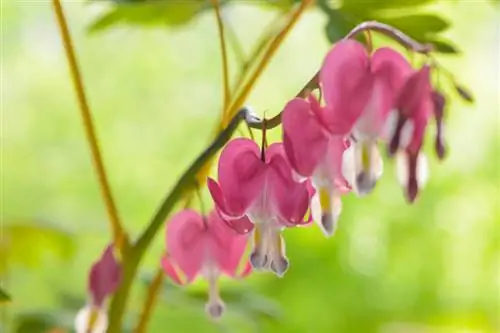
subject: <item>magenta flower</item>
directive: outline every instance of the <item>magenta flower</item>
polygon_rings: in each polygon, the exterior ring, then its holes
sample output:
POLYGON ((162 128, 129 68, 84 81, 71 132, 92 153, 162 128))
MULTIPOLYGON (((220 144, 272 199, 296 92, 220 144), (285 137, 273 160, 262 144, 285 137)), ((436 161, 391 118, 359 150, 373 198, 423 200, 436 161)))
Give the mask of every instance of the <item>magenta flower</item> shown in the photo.
POLYGON ((399 151, 397 165, 398 177, 400 182, 405 189, 407 200, 412 203, 416 198, 419 190, 424 184, 428 177, 428 169, 427 160, 421 150, 426 129, 429 120, 434 113, 436 119, 438 132, 436 138, 436 151, 441 158, 444 154, 444 147, 442 135, 442 114, 445 101, 443 96, 432 90, 430 79, 430 66, 423 66, 419 71, 415 71, 407 80, 404 86, 401 90, 395 105, 397 112, 397 118, 393 129, 389 146, 389 152, 391 155, 399 151))
POLYGON ((289 264, 285 254, 285 248, 281 233, 284 228, 302 225, 310 223, 304 219, 309 207, 310 193, 307 182, 297 182, 293 177, 291 168, 281 143, 275 143, 261 150, 254 141, 242 137, 231 141, 223 150, 219 159, 218 172, 218 183, 211 179, 208 180, 208 186, 218 211, 221 215, 234 230, 240 233, 253 232, 254 246, 249 259, 255 269, 269 269, 279 276, 283 275, 288 268, 289 264))
POLYGON ((341 195, 350 191, 350 185, 342 174, 342 157, 349 144, 342 135, 332 133, 325 120, 326 110, 320 107, 319 102, 310 94, 308 101, 297 97, 287 103, 282 113, 283 141, 286 153, 291 165, 296 173, 303 177, 310 178, 316 191, 312 199, 311 206, 313 219, 320 227, 326 236, 332 236, 341 211, 341 195))
POLYGON ((224 304, 220 297, 217 281, 222 273, 232 277, 242 277, 248 275, 251 271, 251 267, 248 262, 242 272, 238 271, 247 243, 247 237, 236 233, 227 227, 215 210, 205 218, 195 211, 188 208, 175 215, 167 225, 166 231, 167 253, 162 259, 162 266, 166 274, 177 284, 191 283, 198 275, 202 275, 209 283, 209 295, 206 310, 209 315, 214 318, 220 317, 224 310, 224 304), (179 274, 183 274, 185 278, 185 283, 179 274))
POLYGON ((99 260, 93 264, 89 274, 88 287, 91 298, 90 304, 79 311, 75 319, 75 328, 78 333, 85 333, 89 332, 98 333, 104 333, 107 328, 108 321, 106 311, 104 304, 106 298, 115 292, 119 286, 122 275, 122 269, 120 264, 115 257, 113 245, 109 245, 104 252, 99 260), (94 326, 88 327, 89 323, 94 326), (89 320, 92 316, 94 320, 89 320))
POLYGON ((353 189, 361 196, 371 192, 382 173, 383 164, 376 144, 379 139, 387 139, 387 121, 399 92, 405 81, 412 71, 411 66, 404 57, 394 50, 387 48, 379 48, 371 56, 362 44, 353 40, 346 40, 335 44, 326 57, 320 72, 320 83, 326 105, 323 114, 324 122, 331 133, 343 135, 351 139, 352 145, 344 156, 345 164, 344 169, 346 178, 353 185, 353 189))

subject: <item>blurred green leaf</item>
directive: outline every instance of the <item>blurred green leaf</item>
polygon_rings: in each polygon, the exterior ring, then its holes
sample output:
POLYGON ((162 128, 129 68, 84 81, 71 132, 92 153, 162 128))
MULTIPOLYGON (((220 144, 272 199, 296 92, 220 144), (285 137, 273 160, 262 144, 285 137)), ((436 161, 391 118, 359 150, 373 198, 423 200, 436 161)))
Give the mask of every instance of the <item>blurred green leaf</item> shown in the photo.
POLYGON ((337 11, 333 11, 329 13, 329 19, 325 27, 325 32, 328 40, 332 43, 334 43, 341 39, 355 26, 356 22, 350 22, 346 19, 344 15, 337 11))
POLYGON ((39 266, 44 256, 47 252, 51 252, 63 260, 68 260, 72 258, 75 252, 75 246, 72 234, 67 231, 52 225, 39 221, 16 221, 3 227, 3 240, 0 246, 0 257, 7 259, 0 264, 0 274, 6 270, 5 265, 20 264, 32 268, 39 266))
POLYGON ((432 36, 444 31, 450 27, 450 23, 436 15, 424 14, 419 14, 417 15, 409 15, 396 17, 392 18, 376 17, 377 20, 395 27, 401 30, 413 38, 419 41, 428 41, 432 36))
POLYGON ((453 54, 460 53, 460 50, 454 45, 451 42, 443 40, 431 39, 427 41, 433 44, 436 50, 441 53, 449 54, 453 54))
POLYGON ((455 83, 454 86, 456 92, 463 100, 467 102, 472 103, 474 102, 474 97, 472 93, 469 89, 462 85, 457 83, 455 83))
MULTIPOLYGON (((236 287, 232 286, 225 286, 221 288, 221 296, 230 311, 233 311, 252 321, 259 321, 263 319, 274 321, 279 320, 283 315, 281 307, 277 302, 262 295, 245 285, 236 287)), ((195 288, 185 289, 180 287, 167 280, 163 283, 162 290, 162 297, 171 305, 196 309, 202 311, 208 296, 204 289, 193 289, 195 288)), ((151 275, 143 275, 141 280, 147 287, 151 281, 151 275)))
POLYGON ((400 9, 416 7, 426 5, 435 1, 436 0, 386 0, 382 1, 378 0, 365 0, 361 1, 357 0, 344 0, 342 4, 342 9, 354 13, 361 13, 365 15, 368 13, 372 13, 378 11, 392 9, 400 9))
POLYGON ((11 298, 9 294, 4 290, 0 286, 0 303, 7 302, 11 300, 11 298))
POLYGON ((146 25, 154 25, 163 24, 173 26, 181 25, 187 23, 206 7, 205 1, 201 0, 194 0, 190 1, 146 1, 134 3, 125 3, 119 4, 97 19, 89 26, 89 32, 95 32, 100 31, 120 23, 146 25))
POLYGON ((57 326, 57 322, 55 318, 51 315, 47 313, 32 312, 28 313, 24 313, 19 315, 15 318, 14 333, 45 333, 49 330, 57 326))

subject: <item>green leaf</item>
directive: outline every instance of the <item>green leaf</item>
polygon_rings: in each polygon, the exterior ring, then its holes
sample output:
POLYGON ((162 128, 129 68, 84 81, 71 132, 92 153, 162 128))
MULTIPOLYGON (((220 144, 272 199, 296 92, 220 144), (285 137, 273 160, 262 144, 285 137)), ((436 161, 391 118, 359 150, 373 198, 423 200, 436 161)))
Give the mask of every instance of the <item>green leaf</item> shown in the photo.
POLYGON ((454 45, 450 42, 448 41, 433 39, 431 39, 427 41, 435 46, 435 48, 438 52, 448 54, 455 54, 460 53, 460 50, 454 45))
POLYGON ((448 29, 450 26, 449 22, 436 15, 426 14, 419 14, 417 15, 411 15, 395 17, 391 18, 387 17, 375 17, 375 19, 383 23, 385 23, 395 27, 416 40, 422 42, 428 41, 433 36, 448 29))
POLYGON ((47 253, 51 252, 64 261, 72 258, 75 252, 75 245, 72 234, 67 231, 55 226, 39 221, 17 221, 13 223, 8 223, 3 228, 3 240, 0 246, 0 257, 8 259, 0 265, 0 274, 6 270, 5 264, 8 265, 19 264, 27 267, 34 268, 38 267, 47 253))
MULTIPOLYGON (((254 291, 249 290, 246 288, 232 288, 224 287, 221 291, 221 297, 227 305, 228 307, 236 310, 241 313, 244 313, 246 316, 256 318, 265 318, 273 320, 277 320, 283 316, 282 311, 278 304, 266 297, 254 291)), ((207 296, 205 291, 201 291, 191 291, 185 292, 185 297, 193 301, 195 300, 203 304, 206 302, 207 296)))
MULTIPOLYGON (((248 285, 238 286, 223 286, 221 289, 221 296, 228 308, 236 312, 251 321, 260 321, 263 319, 274 321, 278 321, 283 317, 283 313, 279 304, 273 300, 264 296, 253 290, 248 285)), ((179 287, 167 279, 162 285, 161 293, 166 302, 172 305, 193 309, 202 309, 207 300, 207 293, 205 289, 201 288, 187 290, 179 287)), ((150 275, 142 274, 141 279, 146 288, 150 284, 152 279, 150 275)))
POLYGON ((465 101, 470 103, 474 103, 474 97, 471 91, 466 87, 462 85, 455 82, 454 85, 455 90, 458 95, 465 101))
POLYGON ((10 295, 2 288, 0 286, 0 303, 9 302, 11 299, 10 295))
POLYGON ((332 44, 343 38, 355 26, 356 22, 350 22, 341 12, 337 11, 332 11, 328 13, 329 19, 325 27, 325 31, 327 38, 332 44))
POLYGON ((92 23, 89 28, 90 33, 104 30, 112 26, 123 23, 127 24, 148 26, 155 25, 162 25, 177 26, 187 23, 206 7, 206 3, 201 0, 193 0, 189 1, 148 1, 129 3, 122 3, 115 6, 110 10, 92 23))
POLYGON ((377 12, 386 10, 407 9, 412 9, 412 8, 430 4, 431 3, 435 2, 435 0, 386 0, 382 1, 378 0, 344 0, 342 4, 342 10, 350 12, 369 16, 377 12))
POLYGON ((15 326, 14 333, 45 333, 51 329, 56 327, 57 323, 55 318, 47 313, 31 312, 29 313, 25 313, 18 315, 15 319, 15 326))

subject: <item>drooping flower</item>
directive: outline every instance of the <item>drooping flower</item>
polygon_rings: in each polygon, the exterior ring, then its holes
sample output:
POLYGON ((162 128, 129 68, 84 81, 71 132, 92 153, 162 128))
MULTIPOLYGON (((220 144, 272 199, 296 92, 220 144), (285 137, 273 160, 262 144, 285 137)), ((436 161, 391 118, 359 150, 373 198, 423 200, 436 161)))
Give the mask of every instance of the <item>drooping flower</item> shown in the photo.
POLYGON ((177 284, 189 284, 200 274, 208 281, 209 287, 206 311, 212 318, 218 318, 223 314, 224 304, 219 295, 218 282, 219 277, 223 274, 233 277, 242 277, 248 275, 251 271, 251 265, 247 262, 242 272, 238 270, 249 239, 244 235, 237 234, 224 223, 216 211, 211 212, 206 218, 194 210, 186 209, 175 215, 166 226, 166 243, 167 253, 162 259, 162 266, 166 274, 177 284))
POLYGON ((310 178, 315 189, 315 193, 312 199, 311 206, 313 220, 317 223, 326 236, 332 236, 341 211, 341 195, 350 191, 350 185, 342 174, 342 156, 348 147, 349 143, 342 135, 332 133, 325 120, 326 110, 322 108, 314 96, 310 95, 308 99, 295 98, 288 102, 282 113, 283 137, 284 148, 291 165, 296 173, 303 177, 310 178))
POLYGON ((90 295, 90 303, 85 307, 79 311, 75 319, 75 328, 78 333, 103 333, 107 330, 108 321, 106 311, 104 304, 107 297, 114 293, 119 286, 122 274, 122 268, 115 256, 113 245, 109 245, 104 252, 99 260, 93 264, 89 274, 88 283, 88 288, 90 295))
POLYGON ((243 138, 237 138, 228 143, 221 153, 218 168, 218 183, 212 179, 208 179, 208 186, 218 211, 224 220, 236 231, 240 233, 253 233, 253 250, 249 258, 253 267, 257 269, 268 269, 281 276, 285 273, 289 265, 285 252, 285 244, 280 232, 285 228, 308 224, 309 220, 305 221, 305 217, 309 207, 310 193, 307 182, 298 182, 294 179, 290 165, 285 155, 282 143, 275 143, 261 150, 254 141, 243 138))
POLYGON ((412 72, 411 66, 403 56, 393 49, 386 47, 378 49, 371 55, 362 44, 354 40, 345 40, 334 45, 325 58, 320 71, 320 83, 326 105, 324 109, 324 121, 331 133, 343 135, 351 139, 351 145, 344 157, 345 162, 344 169, 346 178, 350 181, 356 193, 362 196, 371 192, 382 173, 383 166, 377 144, 378 139, 387 139, 387 121, 396 99, 406 79, 412 72))
POLYGON ((413 202, 416 198, 419 190, 425 183, 428 177, 428 169, 427 160, 421 150, 427 126, 430 119, 434 114, 437 123, 436 150, 439 157, 444 157, 444 146, 442 130, 442 124, 443 110, 445 101, 443 96, 432 89, 430 81, 430 67, 426 65, 419 70, 414 72, 407 80, 399 95, 395 105, 397 116, 389 145, 389 153, 392 155, 398 152, 397 159, 397 166, 398 178, 405 190, 406 197, 409 202, 413 202))

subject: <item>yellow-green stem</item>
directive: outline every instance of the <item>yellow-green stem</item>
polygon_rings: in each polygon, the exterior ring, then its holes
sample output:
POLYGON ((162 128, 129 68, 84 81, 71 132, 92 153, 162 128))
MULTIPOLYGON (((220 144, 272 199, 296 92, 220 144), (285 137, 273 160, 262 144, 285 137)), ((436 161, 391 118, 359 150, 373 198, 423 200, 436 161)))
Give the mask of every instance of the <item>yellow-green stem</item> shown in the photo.
POLYGON ((116 247, 121 250, 127 245, 124 231, 121 224, 111 190, 100 151, 97 136, 94 127, 91 112, 87 100, 73 45, 61 3, 60 0, 52 0, 54 10, 60 31, 70 71, 71 76, 76 93, 83 124, 87 139, 91 152, 92 160, 97 174, 98 180, 106 208, 113 235, 113 239, 116 247))
POLYGON ((283 41, 298 21, 301 16, 305 11, 315 0, 303 0, 298 8, 291 15, 290 19, 283 29, 277 34, 270 44, 263 56, 256 69, 252 74, 241 91, 230 105, 226 113, 231 117, 239 110, 250 93, 257 80, 262 74, 265 69, 283 41))
POLYGON ((223 83, 223 87, 224 91, 223 96, 223 122, 226 123, 229 121, 226 114, 224 113, 226 110, 230 101, 231 95, 230 97, 229 76, 227 52, 224 29, 224 25, 221 13, 220 5, 218 0, 212 0, 212 2, 216 16, 221 50, 222 63, 223 83))
POLYGON ((162 268, 161 270, 161 266, 157 271, 150 285, 149 286, 143 310, 140 317, 139 322, 133 333, 146 333, 147 325, 152 314, 153 309, 158 296, 159 290, 163 281, 164 274, 162 268))

